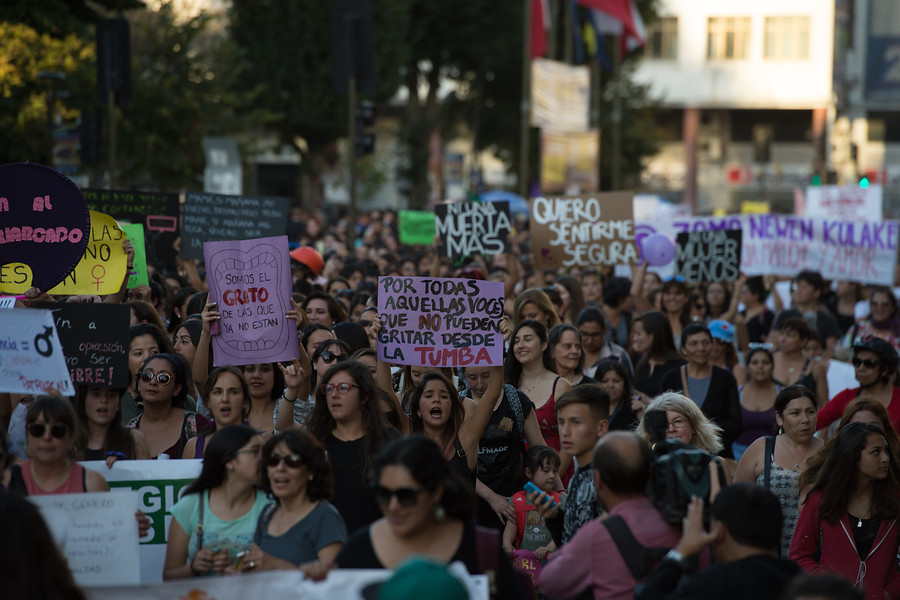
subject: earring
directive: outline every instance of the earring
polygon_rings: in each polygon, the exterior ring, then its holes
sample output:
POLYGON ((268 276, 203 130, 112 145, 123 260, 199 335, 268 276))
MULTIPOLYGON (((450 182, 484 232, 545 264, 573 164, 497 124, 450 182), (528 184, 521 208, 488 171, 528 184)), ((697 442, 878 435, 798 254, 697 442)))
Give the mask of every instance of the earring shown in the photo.
POLYGON ((314 477, 315 476, 311 475, 309 477, 309 481, 313 481, 314 477))
POLYGON ((446 511, 441 504, 437 504, 434 509, 434 516, 435 520, 440 521, 438 522, 445 520, 447 515, 446 516, 446 511))

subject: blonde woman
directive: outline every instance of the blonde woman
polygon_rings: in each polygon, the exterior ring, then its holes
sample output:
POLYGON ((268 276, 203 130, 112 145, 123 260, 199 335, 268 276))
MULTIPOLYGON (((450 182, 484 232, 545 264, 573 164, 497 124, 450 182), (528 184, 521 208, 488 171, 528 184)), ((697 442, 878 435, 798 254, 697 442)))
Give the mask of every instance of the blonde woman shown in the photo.
POLYGON ((694 402, 680 393, 672 392, 667 392, 655 397, 645 411, 636 431, 640 436, 649 441, 649 433, 645 426, 646 413, 654 410, 665 411, 667 416, 666 440, 678 440, 685 444, 699 448, 711 454, 716 454, 723 450, 722 429, 706 417, 694 402))

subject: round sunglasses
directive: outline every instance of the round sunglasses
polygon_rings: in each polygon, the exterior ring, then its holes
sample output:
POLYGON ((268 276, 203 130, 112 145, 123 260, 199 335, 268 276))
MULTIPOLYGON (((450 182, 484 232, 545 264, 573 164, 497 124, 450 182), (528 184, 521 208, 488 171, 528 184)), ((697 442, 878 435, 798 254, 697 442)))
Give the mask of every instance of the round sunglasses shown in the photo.
POLYGON ((140 379, 145 382, 149 383, 155 378, 157 382, 161 385, 166 385, 175 378, 168 373, 162 372, 154 374, 154 373, 146 371, 141 371, 140 375, 140 379))
POLYGON ((300 468, 303 464, 302 458, 299 454, 293 453, 283 456, 274 452, 267 458, 266 463, 268 467, 277 468, 283 460, 287 468, 296 469, 300 468))
POLYGON ((337 354, 327 350, 321 353, 319 358, 320 358, 327 364, 331 364, 336 361, 341 362, 347 359, 347 355, 337 354))
MULTIPOLYGON (((47 430, 48 425, 41 423, 33 423, 27 426, 27 431, 30 436, 37 438, 42 438, 47 430)), ((69 429, 68 426, 62 423, 56 423, 48 427, 53 438, 62 439, 67 435, 69 429)))

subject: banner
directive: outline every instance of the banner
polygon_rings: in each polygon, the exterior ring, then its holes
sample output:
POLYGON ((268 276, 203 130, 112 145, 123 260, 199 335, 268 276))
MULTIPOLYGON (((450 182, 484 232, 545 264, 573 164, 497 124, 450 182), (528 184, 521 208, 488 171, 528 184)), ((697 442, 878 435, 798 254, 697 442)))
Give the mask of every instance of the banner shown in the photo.
POLYGON ((235 196, 188 191, 183 208, 182 241, 180 256, 186 259, 203 259, 203 246, 206 241, 230 241, 246 239, 262 238, 285 235, 286 231, 289 199, 280 197, 235 196))
POLYGON ((843 220, 868 221, 881 219, 883 215, 883 190, 881 185, 872 184, 866 188, 855 185, 839 185, 811 186, 806 188, 805 202, 806 206, 804 215, 810 217, 819 217, 843 220))
POLYGON ((584 132, 589 129, 590 72, 587 66, 573 66, 560 62, 542 58, 532 60, 532 103, 531 126, 563 132, 584 132))
POLYGON ((639 255, 635 240, 633 214, 633 195, 626 191, 586 195, 582 197, 537 197, 532 200, 530 231, 532 251, 535 267, 557 269, 561 267, 630 264, 637 262, 639 255))
POLYGON ((34 303, 32 307, 51 310, 68 368, 73 383, 107 387, 126 388, 130 382, 128 351, 130 343, 129 328, 131 314, 129 305, 123 304, 98 303, 34 303))
POLYGON ((161 582, 169 527, 172 517, 169 511, 183 494, 185 488, 199 476, 202 465, 202 459, 184 460, 119 460, 110 469, 104 461, 86 461, 79 464, 103 475, 109 484, 113 494, 131 491, 137 492, 136 507, 131 509, 143 511, 151 521, 151 529, 140 541, 140 584, 161 582))
POLYGON ((676 272, 684 277, 685 281, 689 283, 734 281, 738 279, 740 272, 742 245, 742 230, 718 230, 716 231, 706 231, 679 233, 676 239, 676 272))
POLYGON ((733 215, 721 217, 696 217, 638 223, 635 228, 637 240, 654 233, 661 233, 673 239, 679 232, 743 229, 741 271, 748 276, 768 274, 791 277, 806 268, 821 273, 824 278, 893 286, 900 221, 845 221, 788 215, 771 214, 767 215, 733 215))
POLYGON ((143 225, 139 223, 135 224, 128 224, 121 226, 127 237, 131 242, 134 248, 134 262, 132 272, 129 277, 127 288, 130 289, 142 285, 148 285, 149 283, 144 232, 143 225))
POLYGON ((31 309, 0 310, 0 392, 31 394, 42 394, 52 388, 67 396, 72 396, 75 392, 66 364, 64 353, 55 327, 52 313, 48 310, 31 309))
POLYGON ((90 227, 90 215, 81 192, 73 182, 57 171, 47 166, 31 163, 15 163, 0 166, 0 260, 0 291, 9 294, 21 294, 33 286, 45 291, 50 290, 72 271, 83 255, 88 242, 90 227))
POLYGON ((249 240, 210 242, 204 243, 204 257, 206 266, 210 301, 215 301, 220 314, 219 333, 212 336, 215 366, 250 364, 291 360, 300 355, 296 321, 285 317, 285 312, 291 309, 292 284, 287 236, 249 240))
POLYGON ((135 516, 137 497, 135 492, 118 493, 84 493, 31 496, 27 499, 37 506, 79 586, 115 586, 140 584, 140 567, 138 537, 138 527, 135 516))
POLYGON ((504 301, 504 283, 463 279, 405 277, 379 277, 378 309, 384 329, 378 334, 378 359, 394 364, 437 367, 498 366, 503 364, 504 342, 498 326, 503 313, 504 301))
POLYGON ((435 217, 434 213, 427 211, 421 211, 401 210, 398 215, 399 219, 398 230, 399 242, 404 245, 422 245, 431 246, 433 245, 436 232, 435 217))
POLYGON ((106 295, 118 292, 126 275, 127 265, 127 258, 123 248, 125 234, 113 217, 94 211, 90 211, 91 219, 90 236, 84 254, 73 271, 68 274, 60 284, 48 291, 52 295, 79 295, 83 294, 106 295))
POLYGON ((478 254, 491 255, 504 253, 508 247, 507 241, 512 229, 510 218, 509 202, 465 202, 449 204, 440 204, 435 207, 435 233, 441 237, 444 246, 438 251, 443 255, 455 259, 478 254))

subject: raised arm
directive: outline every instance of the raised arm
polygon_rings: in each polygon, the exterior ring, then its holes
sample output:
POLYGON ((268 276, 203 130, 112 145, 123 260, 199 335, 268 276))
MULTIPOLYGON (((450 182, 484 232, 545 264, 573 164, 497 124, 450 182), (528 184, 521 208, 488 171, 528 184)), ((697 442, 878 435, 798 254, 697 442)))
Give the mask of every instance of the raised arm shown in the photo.
POLYGON ((217 302, 208 301, 205 306, 201 314, 202 327, 201 334, 196 347, 195 355, 192 367, 192 375, 194 382, 198 389, 202 389, 208 377, 209 371, 209 357, 211 337, 210 330, 211 323, 219 321, 220 315, 216 308, 217 302))
POLYGON ((652 310, 652 307, 643 294, 643 287, 645 278, 648 268, 648 264, 645 260, 640 266, 636 266, 632 265, 632 273, 633 281, 631 289, 631 294, 634 300, 635 308, 635 314, 639 315, 652 310))

